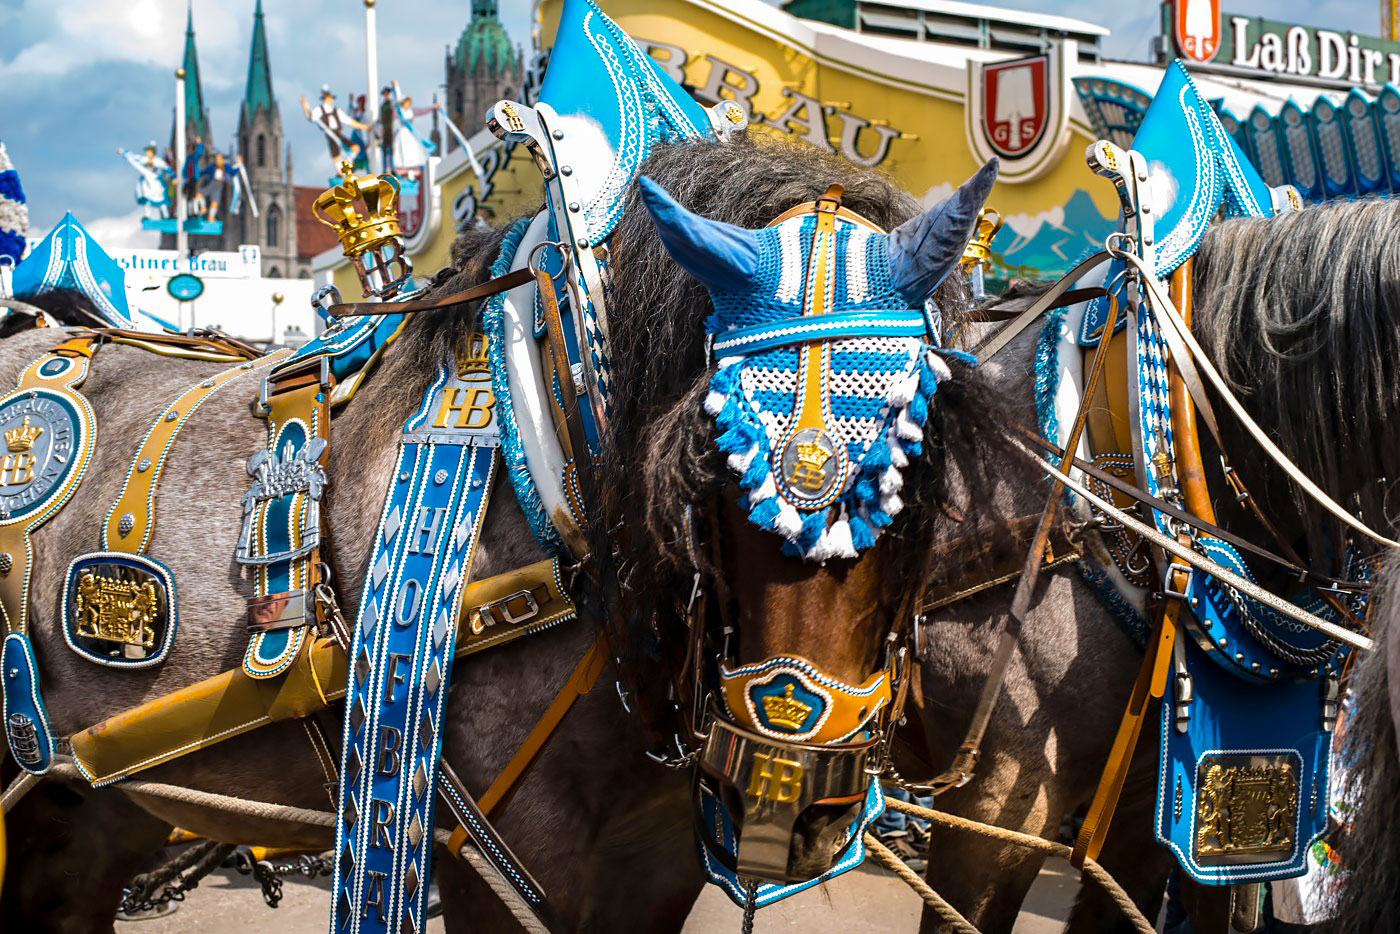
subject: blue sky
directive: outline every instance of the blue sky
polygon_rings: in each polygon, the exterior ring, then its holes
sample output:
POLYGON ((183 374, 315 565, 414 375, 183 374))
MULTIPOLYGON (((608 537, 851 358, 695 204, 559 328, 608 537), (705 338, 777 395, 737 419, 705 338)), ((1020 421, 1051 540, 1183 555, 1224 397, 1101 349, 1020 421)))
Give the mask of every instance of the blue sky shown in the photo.
MULTIPOLYGON (((164 143, 169 137, 173 104, 173 73, 182 53, 186 0, 0 0, 0 136, 20 173, 30 205, 33 233, 44 234, 70 208, 107 245, 155 245, 139 232, 132 198, 133 174, 114 148, 138 148, 152 138, 164 143)), ((274 83, 298 184, 321 184, 329 173, 323 137, 301 115, 298 99, 328 82, 339 94, 364 88, 363 7, 357 0, 263 0, 274 83)), ((421 107, 444 77, 443 54, 469 20, 470 0, 378 0, 380 81, 396 79, 421 107)), ((233 136, 246 80, 254 0, 193 0, 193 11, 204 91, 216 142, 227 149, 233 136)), ((1101 23, 1113 31, 1105 49, 1112 57, 1143 59, 1159 18, 1159 6, 1150 0, 1106 4, 1096 0, 999 0, 998 5, 1067 15, 1101 23)), ((1375 0, 1222 0, 1223 10, 1370 34, 1378 32, 1379 7, 1375 0)), ((528 47, 532 0, 500 0, 501 18, 517 42, 528 47)))

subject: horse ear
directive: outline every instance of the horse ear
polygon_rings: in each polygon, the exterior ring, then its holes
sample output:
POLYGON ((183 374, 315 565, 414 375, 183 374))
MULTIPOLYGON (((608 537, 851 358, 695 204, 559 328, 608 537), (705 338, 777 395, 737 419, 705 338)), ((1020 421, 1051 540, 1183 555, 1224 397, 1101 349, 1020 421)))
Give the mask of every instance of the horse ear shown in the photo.
POLYGON ((688 210, 677 202, 656 182, 644 176, 638 180, 642 199, 652 217, 664 246, 673 259, 692 276, 714 291, 727 292, 743 292, 750 285, 759 268, 760 251, 757 237, 753 231, 703 217, 688 210))
POLYGON ((956 266, 976 226, 980 210, 996 180, 999 161, 994 157, 948 198, 936 206, 906 222, 887 236, 889 266, 894 288, 912 305, 921 305, 956 266))

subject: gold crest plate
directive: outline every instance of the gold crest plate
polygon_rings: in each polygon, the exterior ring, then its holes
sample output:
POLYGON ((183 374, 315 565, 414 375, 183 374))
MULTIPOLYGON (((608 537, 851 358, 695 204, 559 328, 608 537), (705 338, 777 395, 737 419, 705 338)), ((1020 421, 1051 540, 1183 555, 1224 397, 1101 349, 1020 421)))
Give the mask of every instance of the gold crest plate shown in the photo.
POLYGON ((1203 756, 1198 764, 1195 820, 1192 836, 1193 855, 1198 863, 1205 866, 1284 861, 1292 856, 1297 843, 1299 815, 1299 763, 1295 755, 1219 754, 1203 756))
POLYGON ((91 661, 111 667, 142 668, 160 664, 169 655, 177 629, 177 609, 174 577, 165 566, 143 555, 114 552, 98 552, 79 557, 70 564, 64 589, 62 622, 65 641, 78 654, 91 661))

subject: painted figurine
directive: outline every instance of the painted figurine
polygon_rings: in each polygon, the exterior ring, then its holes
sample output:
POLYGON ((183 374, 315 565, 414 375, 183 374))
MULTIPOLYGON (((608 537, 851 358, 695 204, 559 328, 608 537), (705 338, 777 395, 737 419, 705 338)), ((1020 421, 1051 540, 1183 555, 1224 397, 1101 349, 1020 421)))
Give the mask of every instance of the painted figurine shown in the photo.
POLYGON ((337 166, 343 160, 348 160, 357 165, 365 159, 364 134, 369 130, 369 126, 338 107, 329 86, 323 86, 321 92, 321 103, 315 108, 310 107, 304 95, 300 100, 307 119, 314 124, 325 134, 333 164, 337 166))
POLYGON ((416 129, 413 123, 414 118, 430 115, 442 107, 436 100, 427 108, 414 108, 412 97, 403 95, 396 80, 392 85, 395 114, 397 118, 392 139, 391 160, 388 164, 394 167, 408 167, 425 165, 428 156, 435 152, 436 145, 416 129))
POLYGON ((153 140, 144 149, 143 155, 118 147, 117 152, 124 157, 138 173, 135 190, 136 200, 141 207, 146 218, 154 220, 165 219, 170 216, 170 202, 166 186, 173 176, 169 164, 158 156, 156 144, 153 140))

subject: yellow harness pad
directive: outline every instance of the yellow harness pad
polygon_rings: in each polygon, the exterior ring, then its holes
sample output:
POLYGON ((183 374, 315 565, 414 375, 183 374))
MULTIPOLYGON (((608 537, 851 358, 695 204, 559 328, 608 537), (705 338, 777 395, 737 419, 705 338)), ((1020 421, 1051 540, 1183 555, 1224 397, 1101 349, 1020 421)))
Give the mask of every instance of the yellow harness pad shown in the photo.
MULTIPOLYGON (((278 678, 252 678, 240 666, 116 715, 74 735, 71 740, 77 766, 94 786, 104 785, 278 720, 309 716, 344 696, 348 675, 346 654, 332 638, 312 639, 278 678)), ((465 585, 455 650, 456 657, 473 654, 566 621, 575 615, 575 606, 562 586, 557 558, 465 585)))
POLYGON ((255 361, 244 361, 204 380, 184 392, 159 415, 148 430, 132 463, 120 494, 109 510, 103 533, 103 547, 108 550, 141 553, 148 547, 154 524, 155 494, 161 472, 177 435, 201 403, 228 382, 250 374, 260 375, 262 371, 291 355, 291 349, 283 349, 255 361))
POLYGON ((5 440, 5 451, 0 456, 0 604, 8 632, 26 632, 32 558, 31 533, 60 510, 79 486, 97 438, 97 420, 85 398, 76 391, 85 379, 97 343, 87 336, 68 339, 28 366, 19 377, 17 388, 0 400, 0 428, 5 440))

